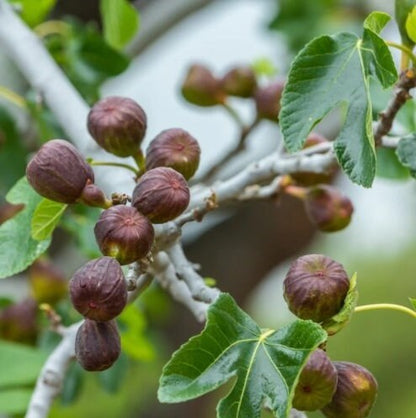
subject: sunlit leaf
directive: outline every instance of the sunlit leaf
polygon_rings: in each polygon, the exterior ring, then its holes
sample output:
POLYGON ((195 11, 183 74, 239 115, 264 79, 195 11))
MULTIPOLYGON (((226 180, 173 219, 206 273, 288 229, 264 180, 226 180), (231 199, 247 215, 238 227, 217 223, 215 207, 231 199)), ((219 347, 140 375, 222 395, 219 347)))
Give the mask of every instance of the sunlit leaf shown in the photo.
POLYGON ((61 217, 68 205, 63 203, 52 201, 48 199, 44 198, 37 206, 34 212, 31 224, 31 230, 32 238, 39 241, 49 238, 57 225, 61 217))

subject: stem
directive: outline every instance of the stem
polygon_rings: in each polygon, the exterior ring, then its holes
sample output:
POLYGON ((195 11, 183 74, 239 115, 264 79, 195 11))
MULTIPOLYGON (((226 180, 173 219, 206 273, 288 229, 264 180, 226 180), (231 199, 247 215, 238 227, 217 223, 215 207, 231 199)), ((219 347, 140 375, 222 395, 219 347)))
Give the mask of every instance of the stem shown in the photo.
POLYGON ((359 306, 354 309, 354 312, 359 312, 375 310, 380 310, 384 309, 389 310, 393 310, 400 311, 406 313, 415 318, 416 318, 416 311, 413 310, 407 307, 401 305, 386 303, 381 303, 377 304, 372 304, 359 306))
POLYGON ((145 158, 141 149, 139 149, 138 153, 135 155, 133 157, 137 165, 138 169, 137 171, 136 169, 136 174, 137 178, 141 176, 146 170, 145 158))
POLYGON ((386 44, 394 48, 401 50, 402 54, 401 61, 401 70, 405 70, 407 67, 408 62, 409 58, 412 62, 414 67, 415 65, 416 67, 416 56, 414 55, 412 50, 408 47, 404 45, 391 41, 386 41, 386 44))
POLYGON ((26 101, 23 97, 11 90, 3 86, 0 86, 0 95, 12 103, 21 108, 26 108, 26 101))
POLYGON ((132 166, 127 164, 114 162, 98 161, 91 160, 89 163, 91 166, 111 166, 124 168, 133 172, 137 176, 139 172, 137 169, 132 166))
POLYGON ((237 111, 228 103, 223 103, 222 106, 235 121, 239 127, 243 130, 246 129, 245 125, 241 117, 237 111))

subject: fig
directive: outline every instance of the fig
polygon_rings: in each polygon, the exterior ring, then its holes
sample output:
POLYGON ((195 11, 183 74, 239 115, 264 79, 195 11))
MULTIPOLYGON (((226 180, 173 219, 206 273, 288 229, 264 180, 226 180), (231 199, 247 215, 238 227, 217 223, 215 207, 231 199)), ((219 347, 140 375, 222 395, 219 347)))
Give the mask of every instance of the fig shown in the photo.
POLYGON ((229 95, 238 97, 247 98, 252 97, 257 87, 257 83, 256 76, 253 70, 249 67, 235 67, 228 71, 223 77, 221 81, 221 86, 225 93, 229 95))
POLYGON ((28 273, 32 296, 39 303, 47 303, 53 305, 60 301, 62 299, 66 297, 68 290, 68 282, 63 272, 48 260, 44 258, 40 258, 33 263, 29 269, 28 273))
POLYGON ((284 297, 291 312, 302 319, 310 319, 318 323, 326 320, 334 316, 340 311, 342 307, 349 288, 349 277, 341 264, 324 255, 316 254, 310 254, 298 258, 292 263, 284 281, 284 297))
POLYGON ((96 185, 92 183, 87 183, 82 192, 80 199, 81 202, 89 206, 94 207, 107 208, 112 205, 112 200, 107 199, 103 191, 96 185))
POLYGON ((120 265, 114 258, 105 256, 90 261, 76 271, 71 280, 69 286, 71 301, 77 311, 87 318, 97 321, 108 321, 114 318, 121 313, 127 302, 127 285, 120 265))
POLYGON ((319 184, 308 189, 304 202, 306 212, 311 221, 322 231, 327 232, 334 232, 345 228, 350 223, 353 211, 353 206, 349 198, 345 196, 336 188, 332 186, 323 184, 319 184))
POLYGON ((198 168, 201 151, 197 140, 186 131, 178 128, 171 128, 173 129, 164 130, 153 139, 146 151, 146 169, 149 170, 158 167, 170 167, 182 174, 186 180, 192 177, 198 168))
POLYGON ((68 142, 60 139, 56 139, 47 142, 42 146, 30 161, 26 169, 26 175, 29 182, 34 189, 42 196, 54 201, 69 204, 77 202, 80 198, 86 183, 94 183, 94 174, 90 165, 89 166, 82 156, 74 146, 68 142))
POLYGON ((265 86, 259 87, 256 91, 254 96, 256 107, 258 117, 262 119, 267 119, 278 123, 278 117, 280 110, 280 102, 282 94, 284 87, 284 81, 276 81, 265 86))
POLYGON ((338 374, 338 381, 336 390, 331 402, 322 409, 323 414, 328 418, 362 418, 368 416, 373 406, 377 395, 378 385, 376 379, 367 369, 360 365, 348 362, 333 362, 338 374))
POLYGON ((189 68, 182 85, 181 90, 183 97, 189 102, 198 106, 207 107, 222 104, 225 102, 225 95, 221 88, 221 84, 219 80, 215 78, 211 71, 203 65, 195 64, 189 68))
POLYGON ((147 118, 143 109, 133 99, 117 96, 110 96, 99 101, 93 106, 88 115, 87 126, 91 135, 98 144, 108 152, 120 157, 137 156, 140 151, 140 146, 145 135, 147 124, 147 118))
POLYGON ((77 332, 75 343, 75 355, 77 360, 84 369, 88 371, 102 371, 107 369, 112 366, 119 356, 121 351, 120 337, 115 320, 104 322, 99 322, 92 320, 86 319, 80 327, 77 332))
POLYGON ((190 198, 190 194, 188 186, 183 176, 173 169, 166 167, 159 167, 147 171, 139 180, 133 192, 132 200, 132 204, 137 210, 150 219, 152 223, 163 223, 174 219, 182 213, 187 208, 190 198))
POLYGON ((336 389, 337 381, 337 371, 325 352, 320 349, 316 349, 310 356, 306 364, 302 369, 295 391, 292 406, 298 410, 307 411, 314 411, 322 408, 330 402, 336 389))
POLYGON ((152 225, 146 217, 138 212, 135 208, 122 205, 117 205, 103 211, 98 221, 95 226, 94 231, 97 242, 102 253, 107 256, 113 257, 122 265, 131 263, 146 256, 150 250, 154 239, 154 230, 152 225))

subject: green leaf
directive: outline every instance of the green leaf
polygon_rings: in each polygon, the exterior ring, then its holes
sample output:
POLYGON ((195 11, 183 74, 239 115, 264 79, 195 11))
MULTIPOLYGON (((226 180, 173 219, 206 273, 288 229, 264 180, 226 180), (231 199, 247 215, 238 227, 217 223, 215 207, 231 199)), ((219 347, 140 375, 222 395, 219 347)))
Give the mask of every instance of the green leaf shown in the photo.
POLYGON ((407 31, 406 25, 408 16, 416 5, 416 0, 395 0, 395 19, 396 19, 403 44, 409 47, 413 48, 415 43, 409 38, 407 31))
POLYGON ((100 4, 100 8, 103 24, 104 37, 110 45, 117 49, 121 49, 130 41, 137 31, 139 27, 139 18, 137 10, 129 3, 125 0, 101 0, 100 4))
POLYGON ((302 147, 307 136, 314 126, 333 109, 341 105, 347 107, 344 124, 334 144, 336 155, 341 166, 353 182, 367 187, 371 186, 375 175, 376 165, 374 141, 372 129, 372 113, 369 89, 369 77, 374 74, 383 86, 387 87, 394 83, 397 78, 397 73, 389 49, 377 33, 386 21, 386 14, 375 12, 366 19, 363 40, 350 33, 342 33, 332 36, 322 36, 311 41, 298 55, 292 64, 282 99, 282 108, 279 118, 285 142, 289 151, 297 151, 302 147))
POLYGON ((33 390, 31 389, 2 389, 0 392, 0 413, 5 414, 20 414, 25 412, 27 408, 30 401, 33 390))
POLYGON ((215 303, 209 307, 207 325, 202 333, 192 338, 178 350, 164 368, 160 381, 158 397, 161 402, 172 403, 193 399, 217 388, 235 376, 235 384, 230 393, 221 400, 217 408, 217 417, 222 418, 259 418, 263 402, 267 398, 274 413, 281 418, 288 416, 295 387, 301 370, 311 352, 326 339, 327 335, 317 323, 299 320, 279 330, 261 330, 249 316, 238 307, 230 295, 222 294, 215 303))
POLYGON ((0 341, 0 370, 2 371, 0 374, 0 387, 2 392, 5 387, 9 387, 30 384, 36 380, 41 368, 48 355, 46 352, 34 348, 23 345, 4 341, 0 341))
POLYGON ((341 311, 331 318, 325 321, 321 324, 322 326, 330 336, 336 334, 346 326, 349 322, 354 312, 354 310, 358 301, 358 291, 356 287, 357 279, 357 275, 355 272, 350 281, 350 286, 342 307, 341 311))
POLYGON ((414 298, 409 298, 410 301, 414 309, 415 311, 416 309, 416 299, 414 298))
POLYGON ((35 209, 31 223, 31 230, 32 238, 39 241, 49 238, 57 225, 61 217, 68 205, 63 203, 52 201, 48 199, 44 198, 40 202, 35 209))
POLYGON ((268 58, 264 57, 262 58, 256 59, 251 65, 252 70, 254 71, 257 76, 262 76, 271 77, 276 75, 278 71, 276 67, 272 61, 268 58))
POLYGON ((416 133, 413 133, 401 139, 398 144, 396 151, 397 157, 398 155, 399 160, 403 166, 408 168, 412 177, 416 178, 416 133))
POLYGON ((407 34, 412 41, 416 43, 416 5, 409 14, 408 14, 405 25, 407 34))
POLYGON ((376 173, 379 177, 388 179, 397 180, 405 180, 409 178, 409 172, 400 162, 394 149, 390 149, 381 147, 377 147, 377 171, 376 173))
POLYGON ((0 278, 4 278, 13 275, 22 271, 27 267, 47 249, 50 243, 49 239, 40 241, 34 240, 31 236, 31 220, 36 207, 42 198, 32 189, 25 176, 16 183, 16 184, 9 192, 6 197, 9 202, 17 204, 21 203, 25 204, 25 208, 12 218, 0 226, 0 278))
POLYGON ((33 27, 44 21, 56 3, 56 0, 8 0, 15 4, 18 4, 21 8, 21 17, 29 26, 33 27))

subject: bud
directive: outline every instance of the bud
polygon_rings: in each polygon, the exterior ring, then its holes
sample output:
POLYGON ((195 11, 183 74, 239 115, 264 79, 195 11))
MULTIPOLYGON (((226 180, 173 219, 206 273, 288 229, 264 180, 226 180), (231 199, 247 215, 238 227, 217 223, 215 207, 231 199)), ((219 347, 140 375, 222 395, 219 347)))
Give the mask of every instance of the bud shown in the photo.
POLYGON ((226 94, 239 97, 246 98, 252 97, 257 86, 256 76, 253 70, 249 67, 235 67, 226 73, 222 79, 221 84, 223 89, 226 94))
POLYGON ((190 193, 186 181, 182 175, 173 169, 166 167, 159 167, 150 170, 143 175, 139 180, 133 192, 132 201, 132 205, 140 212, 147 217, 154 223, 163 223, 174 219, 182 213, 187 208, 190 198, 190 193))
POLYGON ((45 259, 37 259, 31 266, 28 273, 31 287, 31 292, 35 300, 40 304, 45 303, 53 305, 65 297, 66 297, 68 290, 68 283, 63 273, 49 261, 45 259))
POLYGON ((77 360, 84 369, 88 371, 102 371, 109 368, 119 357, 121 350, 120 337, 115 320, 104 322, 98 322, 86 319, 77 332, 75 343, 75 355, 77 360))
POLYGON ((35 344, 38 332, 38 328, 36 319, 37 317, 37 303, 32 299, 29 298, 19 302, 8 306, 0 312, 0 337, 5 340, 23 343, 26 344, 35 344))
POLYGON ((342 265, 328 257, 318 254, 310 254, 298 258, 292 263, 284 281, 284 297, 291 312, 300 318, 305 319, 310 319, 318 323, 326 320, 332 317, 338 313, 342 307, 349 288, 349 279, 342 265))
POLYGON ((139 152, 141 143, 145 135, 147 124, 147 120, 146 115, 142 108, 132 99, 115 96, 102 99, 94 105, 89 113, 87 123, 88 129, 91 135, 98 144, 108 152, 121 157, 136 156, 139 152))
POLYGON ((77 311, 87 318, 97 321, 108 321, 114 318, 121 313, 127 302, 127 287, 123 272, 119 264, 114 258, 108 257, 102 257, 90 261, 77 270, 71 280, 69 285, 71 301, 77 311))
POLYGON ((82 192, 80 199, 81 202, 89 206, 94 207, 107 208, 112 205, 112 200, 107 199, 103 191, 96 185, 92 183, 87 183, 82 192))
POLYGON ((363 418, 368 416, 376 399, 378 387, 377 381, 371 373, 363 367, 357 364, 346 362, 333 362, 338 374, 338 381, 336 391, 330 403, 322 409, 323 414, 328 418, 363 418))
POLYGON ((186 180, 192 177, 198 168, 201 151, 197 140, 186 131, 178 128, 173 128, 163 131, 153 139, 146 151, 146 169, 149 170, 158 167, 170 167, 182 174, 186 180))
POLYGON ((189 69, 181 88, 183 97, 189 102, 196 105, 206 107, 222 104, 225 102, 225 95, 221 88, 221 83, 214 76, 209 69, 202 65, 194 64, 189 69))
POLYGON ((30 161, 26 169, 26 175, 31 186, 42 196, 54 201, 70 204, 74 203, 79 199, 86 184, 94 182, 94 174, 91 167, 87 163, 75 147, 67 141, 56 139, 44 144, 30 161))
POLYGON ((337 383, 337 372, 334 366, 324 351, 320 349, 316 349, 310 356, 300 375, 295 391, 292 406, 298 410, 307 411, 314 411, 322 408, 330 402, 335 391, 337 383))
POLYGON ((122 205, 118 205, 105 210, 101 215, 95 226, 94 231, 97 242, 101 251, 104 255, 116 258, 119 263, 123 265, 131 263, 146 256, 150 250, 153 242, 154 236, 153 226, 147 218, 138 212, 135 208, 122 205))
POLYGON ((278 122, 278 117, 280 110, 280 103, 281 97, 284 87, 284 81, 278 81, 263 87, 259 87, 255 93, 254 99, 255 99, 257 114, 259 118, 268 119, 275 122, 278 122))
POLYGON ((330 232, 334 232, 345 228, 350 222, 353 211, 353 207, 350 199, 345 196, 336 188, 332 186, 320 184, 312 187, 308 191, 304 200, 306 212, 311 221, 316 224, 321 231, 330 232))

